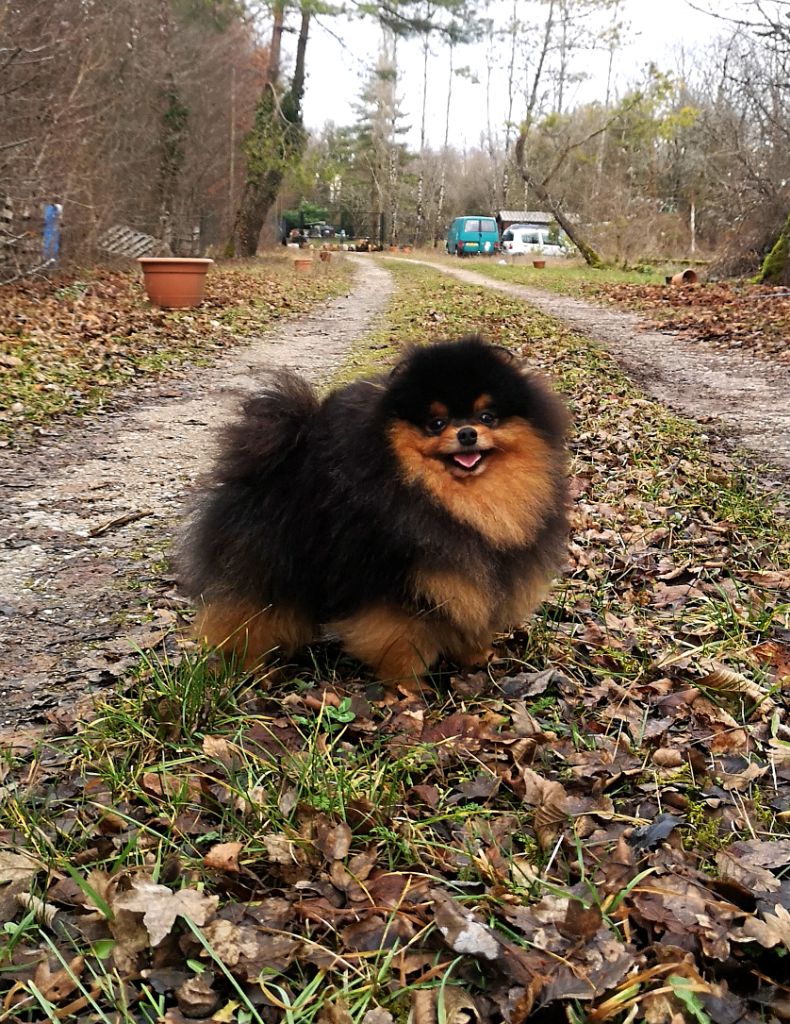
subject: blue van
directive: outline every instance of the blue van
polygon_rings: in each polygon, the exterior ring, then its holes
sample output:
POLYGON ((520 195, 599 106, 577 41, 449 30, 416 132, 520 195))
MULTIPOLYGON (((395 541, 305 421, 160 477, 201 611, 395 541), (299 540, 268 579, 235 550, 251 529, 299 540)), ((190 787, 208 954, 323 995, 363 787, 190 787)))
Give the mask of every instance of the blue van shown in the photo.
POLYGON ((480 253, 487 253, 492 254, 499 251, 499 234, 495 218, 482 215, 469 215, 456 218, 452 221, 447 234, 446 249, 447 253, 462 256, 480 253))

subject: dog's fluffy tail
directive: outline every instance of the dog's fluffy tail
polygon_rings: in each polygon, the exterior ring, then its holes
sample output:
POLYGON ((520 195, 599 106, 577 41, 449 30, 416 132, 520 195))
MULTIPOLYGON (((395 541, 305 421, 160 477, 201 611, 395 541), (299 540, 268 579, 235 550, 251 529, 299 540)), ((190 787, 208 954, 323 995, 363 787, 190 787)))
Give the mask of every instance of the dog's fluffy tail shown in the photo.
POLYGON ((271 471, 296 447, 319 409, 319 401, 311 386, 299 376, 287 371, 275 371, 264 389, 244 403, 241 417, 223 430, 220 439, 220 452, 213 471, 214 482, 221 484, 252 478, 271 471))

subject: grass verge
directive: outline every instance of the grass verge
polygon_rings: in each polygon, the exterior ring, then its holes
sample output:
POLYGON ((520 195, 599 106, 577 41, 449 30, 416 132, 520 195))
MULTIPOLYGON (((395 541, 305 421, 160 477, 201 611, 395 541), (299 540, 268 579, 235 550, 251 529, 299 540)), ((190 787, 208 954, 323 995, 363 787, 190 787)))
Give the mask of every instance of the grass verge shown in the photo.
POLYGON ((527 257, 519 257, 517 262, 501 262, 505 257, 486 257, 459 259, 445 254, 420 251, 415 257, 474 271, 485 276, 511 283, 536 287, 561 294, 581 298, 605 295, 612 286, 627 285, 664 284, 665 274, 672 272, 665 268, 646 265, 640 269, 626 270, 609 266, 594 271, 584 264, 574 261, 549 259, 543 269, 535 268, 527 257))

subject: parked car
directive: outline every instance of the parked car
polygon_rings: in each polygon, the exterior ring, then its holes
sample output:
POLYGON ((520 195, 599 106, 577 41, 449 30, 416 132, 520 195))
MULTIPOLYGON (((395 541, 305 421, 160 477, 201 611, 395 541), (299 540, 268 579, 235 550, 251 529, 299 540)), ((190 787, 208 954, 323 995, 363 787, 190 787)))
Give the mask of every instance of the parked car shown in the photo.
POLYGON ((556 234, 547 227, 524 224, 512 224, 502 233, 502 251, 511 254, 535 253, 544 256, 562 256, 568 254, 568 248, 559 239, 556 234))
POLYGON ((448 253, 460 256, 483 253, 488 253, 492 254, 499 251, 499 234, 495 218, 481 215, 470 215, 456 218, 452 222, 447 233, 446 249, 448 253))

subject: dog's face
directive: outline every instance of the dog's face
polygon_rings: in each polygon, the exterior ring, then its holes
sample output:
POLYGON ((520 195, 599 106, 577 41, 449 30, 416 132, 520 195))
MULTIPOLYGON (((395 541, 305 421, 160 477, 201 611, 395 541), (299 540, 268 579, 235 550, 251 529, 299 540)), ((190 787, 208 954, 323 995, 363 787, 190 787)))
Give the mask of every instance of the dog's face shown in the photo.
POLYGON ((519 372, 509 354, 474 337, 457 342, 440 343, 413 351, 394 372, 383 400, 389 441, 404 481, 425 488, 455 516, 475 526, 486 535, 517 544, 539 518, 546 504, 552 504, 558 464, 563 461, 560 452, 566 419, 561 404, 539 383, 519 372))
POLYGON ((437 463, 455 481, 473 480, 503 465, 509 455, 534 442, 536 431, 549 439, 563 431, 564 424, 556 422, 556 409, 546 410, 546 392, 520 373, 506 351, 471 338, 456 342, 442 343, 416 350, 394 371, 386 399, 387 412, 393 422, 389 433, 397 456, 408 463, 412 477, 419 458, 428 461, 425 471, 434 475, 437 463))
MULTIPOLYGON (((478 394, 455 396, 446 393, 444 389, 439 389, 440 398, 433 399, 422 408, 418 417, 402 421, 409 426, 393 427, 393 436, 397 437, 396 454, 407 459, 412 467, 416 456, 440 465, 450 476, 459 481, 478 477, 491 468, 491 460, 505 453, 504 440, 513 432, 509 417, 501 417, 495 396, 482 390, 478 394), (411 453, 403 450, 411 446, 411 453)), ((429 465, 425 470, 432 472, 436 467, 429 465)))

